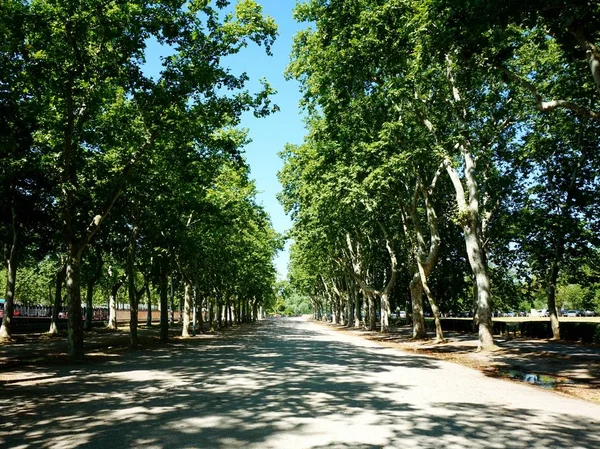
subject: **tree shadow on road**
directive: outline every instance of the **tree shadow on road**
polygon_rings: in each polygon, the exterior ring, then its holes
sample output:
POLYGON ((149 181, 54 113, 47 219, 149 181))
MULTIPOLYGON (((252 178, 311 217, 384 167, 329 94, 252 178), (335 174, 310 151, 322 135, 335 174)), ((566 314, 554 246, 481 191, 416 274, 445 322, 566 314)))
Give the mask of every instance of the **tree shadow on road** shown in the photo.
POLYGON ((239 329, 224 338, 181 340, 149 351, 129 352, 105 359, 102 363, 77 366, 52 367, 33 381, 5 385, 0 388, 3 421, 0 425, 0 446, 27 448, 71 447, 84 448, 124 447, 165 448, 191 447, 221 449, 232 448, 351 448, 366 449, 388 447, 600 447, 599 425, 587 419, 495 405, 484 405, 467 402, 439 402, 431 409, 411 402, 414 385, 390 382, 396 369, 413 370, 415 374, 441 369, 440 362, 423 356, 400 357, 389 349, 369 346, 360 348, 305 328, 300 322, 283 320, 239 329))

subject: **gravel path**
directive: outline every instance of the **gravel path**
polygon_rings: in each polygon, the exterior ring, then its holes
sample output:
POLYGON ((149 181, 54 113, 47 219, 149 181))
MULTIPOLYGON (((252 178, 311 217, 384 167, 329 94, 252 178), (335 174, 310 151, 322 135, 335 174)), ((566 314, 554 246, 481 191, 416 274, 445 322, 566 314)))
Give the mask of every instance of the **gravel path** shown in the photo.
POLYGON ((0 385, 0 447, 5 448, 220 448, 270 449, 379 448, 600 448, 600 405, 513 382, 489 378, 475 370, 428 357, 403 352, 298 319, 280 319, 241 328, 222 337, 196 338, 138 352, 121 351, 95 357, 83 366, 53 366, 28 373, 29 379, 0 385))

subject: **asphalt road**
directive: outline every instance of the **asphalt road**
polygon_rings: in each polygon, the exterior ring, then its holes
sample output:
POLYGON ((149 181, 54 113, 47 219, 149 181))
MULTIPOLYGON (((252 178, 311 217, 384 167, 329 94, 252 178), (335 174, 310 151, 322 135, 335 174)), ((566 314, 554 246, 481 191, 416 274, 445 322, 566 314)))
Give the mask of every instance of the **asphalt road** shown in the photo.
POLYGON ((298 319, 279 319, 244 327, 220 337, 196 338, 138 352, 120 351, 92 357, 90 362, 80 366, 49 366, 15 376, 16 381, 0 386, 0 448, 243 448, 247 449, 402 448, 600 448, 600 406, 527 385, 486 377, 479 372, 462 366, 393 349, 298 319))

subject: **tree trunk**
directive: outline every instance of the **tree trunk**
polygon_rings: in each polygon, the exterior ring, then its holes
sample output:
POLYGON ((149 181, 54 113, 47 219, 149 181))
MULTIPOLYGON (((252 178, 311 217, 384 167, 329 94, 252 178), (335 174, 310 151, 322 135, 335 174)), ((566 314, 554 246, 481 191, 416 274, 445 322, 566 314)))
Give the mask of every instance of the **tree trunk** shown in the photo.
POLYGON ((224 315, 224 325, 226 328, 232 326, 231 317, 231 304, 230 300, 229 300, 225 302, 223 311, 224 315))
POLYGON ((474 275, 478 293, 477 304, 477 312, 479 323, 479 350, 487 350, 495 348, 492 332, 491 307, 490 282, 488 273, 482 255, 482 249, 475 234, 470 226, 465 226, 464 230, 465 238, 469 260, 474 275))
POLYGON ((139 342, 137 329, 138 327, 138 308, 139 298, 137 293, 135 279, 135 263, 137 243, 138 226, 134 225, 130 239, 127 255, 127 267, 128 287, 128 291, 130 311, 130 320, 129 324, 130 332, 130 347, 136 349, 139 342))
POLYGON ((68 358, 73 361, 82 361, 84 358, 84 348, 83 329, 81 299, 81 253, 83 248, 71 243, 69 249, 67 258, 66 279, 66 286, 68 301, 68 358))
POLYGON ((429 288, 427 281, 428 274, 425 272, 424 268, 419 260, 419 256, 417 254, 417 264, 419 271, 419 276, 423 291, 424 291, 429 301, 434 317, 436 336, 435 342, 442 343, 446 341, 444 337, 440 319, 438 303, 429 288))
POLYGON ((256 299, 253 301, 252 308, 252 312, 253 318, 252 316, 252 321, 255 322, 258 320, 258 303, 256 299))
POLYGON ((116 283, 111 286, 111 290, 109 300, 109 315, 108 328, 116 330, 117 328, 117 298, 118 292, 125 281, 121 278, 116 283))
POLYGON ((93 269, 93 270, 88 279, 86 287, 86 305, 85 330, 88 331, 92 329, 92 323, 94 315, 93 302, 93 293, 95 285, 102 276, 103 262, 101 251, 99 247, 96 247, 95 252, 90 259, 93 269))
POLYGON ((223 325, 222 326, 223 314, 223 307, 220 300, 217 300, 217 314, 218 328, 219 330, 222 329, 223 325))
POLYGON ((116 306, 116 302, 118 291, 120 284, 114 284, 111 288, 109 299, 109 318, 107 327, 110 329, 117 329, 116 306))
POLYGON ((175 307, 174 300, 175 291, 174 293, 174 279, 175 278, 171 277, 170 290, 170 309, 169 322, 173 325, 175 321, 174 316, 175 307))
POLYGON ((183 318, 183 303, 184 299, 180 296, 178 298, 177 304, 178 302, 178 318, 177 320, 178 324, 182 324, 183 318))
POLYGON ((208 301, 208 306, 209 330, 210 332, 214 332, 214 303, 212 299, 208 301))
POLYGON ((84 331, 89 331, 92 329, 93 313, 94 312, 93 307, 93 295, 94 287, 97 279, 92 278, 88 280, 86 288, 86 314, 84 326, 84 331))
POLYGON ((192 331, 192 335, 195 335, 197 331, 197 309, 198 311, 197 304, 197 287, 195 284, 193 288, 192 309, 192 326, 191 324, 192 331))
POLYGON ((455 188, 458 207, 469 261, 477 287, 478 294, 477 303, 477 310, 479 321, 479 350, 490 350, 495 348, 492 331, 492 311, 489 276, 483 248, 480 238, 481 231, 480 226, 479 211, 478 188, 475 176, 475 164, 468 149, 461 145, 461 151, 465 164, 465 177, 468 193, 468 205, 462 183, 457 173, 448 160, 446 167, 448 173, 455 188))
POLYGON ((332 294, 330 301, 331 306, 331 310, 332 324, 337 324, 338 320, 337 306, 335 297, 332 294))
POLYGON ((367 329, 372 331, 377 329, 376 328, 376 311, 375 298, 372 294, 368 293, 366 293, 367 300, 368 304, 368 324, 367 329))
POLYGON ((185 281, 184 301, 183 310, 183 316, 182 323, 183 321, 182 332, 182 337, 190 337, 190 315, 192 304, 192 286, 189 281, 185 281))
POLYGON ((199 301, 197 305, 197 306, 199 313, 198 326, 199 324, 199 331, 200 333, 204 333, 204 322, 203 303, 204 303, 202 294, 199 297, 199 301))
POLYGON ((562 257, 562 248, 565 246, 559 241, 555 250, 553 259, 551 262, 548 279, 547 290, 547 303, 551 326, 553 335, 552 340, 560 340, 560 328, 556 303, 556 287, 559 270, 559 262, 562 257))
POLYGON ((389 292, 385 291, 381 294, 380 324, 381 326, 380 332, 384 333, 389 332, 389 321, 390 311, 389 296, 389 292))
POLYGON ((52 310, 50 329, 49 329, 48 333, 52 335, 58 335, 58 317, 60 310, 62 306, 62 289, 66 274, 66 264, 62 264, 61 268, 58 271, 55 276, 55 281, 54 304, 52 310))
POLYGON ((360 328, 361 324, 360 302, 360 297, 359 295, 355 290, 354 295, 354 327, 356 328, 360 328))
POLYGON ((363 292, 362 293, 363 298, 362 305, 362 319, 364 328, 368 328, 368 324, 370 312, 369 305, 369 298, 367 294, 363 292))
POLYGON ((164 267, 162 267, 161 270, 160 284, 159 288, 160 292, 160 338, 161 342, 167 342, 169 338, 169 327, 168 304, 168 274, 164 267))
MULTIPOLYGON (((14 310, 14 297, 16 284, 17 266, 18 261, 17 256, 17 243, 18 245, 17 233, 13 219, 13 240, 10 248, 5 247, 6 286, 5 295, 4 313, 0 327, 0 340, 6 339, 7 340, 11 339, 12 325, 14 310)), ((13 211, 13 216, 14 218, 14 209, 13 211)))
POLYGON ((346 310, 345 323, 346 327, 350 327, 353 325, 354 319, 354 312, 353 308, 354 302, 348 291, 348 295, 346 305, 346 310))
POLYGON ((423 294, 423 287, 418 272, 414 274, 410 284, 410 289, 412 308, 413 339, 423 339, 427 337, 425 326, 423 310, 423 304, 422 300, 423 294))
POLYGON ((147 306, 147 310, 146 325, 147 327, 151 327, 152 323, 152 308, 151 295, 150 286, 148 282, 146 285, 147 306))

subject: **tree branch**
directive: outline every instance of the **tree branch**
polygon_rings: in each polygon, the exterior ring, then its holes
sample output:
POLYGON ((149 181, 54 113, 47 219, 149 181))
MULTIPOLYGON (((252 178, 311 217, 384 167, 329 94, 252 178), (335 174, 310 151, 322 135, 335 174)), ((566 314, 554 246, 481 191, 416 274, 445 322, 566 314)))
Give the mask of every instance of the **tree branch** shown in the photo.
POLYGON ((544 101, 542 96, 534 85, 527 79, 513 72, 501 65, 496 65, 496 68, 506 75, 510 79, 521 85, 523 87, 531 92, 535 99, 537 109, 542 112, 550 112, 556 109, 566 109, 571 111, 581 117, 589 118, 600 122, 600 113, 596 112, 584 107, 578 105, 570 101, 558 99, 559 100, 544 101))

